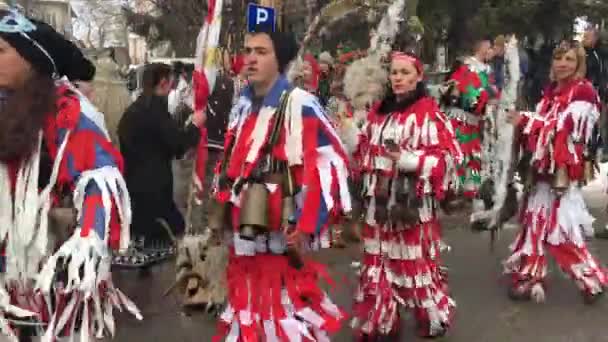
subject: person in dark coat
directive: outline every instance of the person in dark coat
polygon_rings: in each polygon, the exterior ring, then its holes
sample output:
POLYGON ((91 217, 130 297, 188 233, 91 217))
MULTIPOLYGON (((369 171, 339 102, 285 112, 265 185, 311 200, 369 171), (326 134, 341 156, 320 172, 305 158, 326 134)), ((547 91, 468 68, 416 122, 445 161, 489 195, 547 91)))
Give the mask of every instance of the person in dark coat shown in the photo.
MULTIPOLYGON (((591 81, 598 93, 602 104, 602 109, 599 124, 594 135, 595 140, 595 144, 591 144, 593 153, 599 146, 602 150, 601 162, 608 162, 608 121, 606 107, 608 99, 608 55, 603 47, 599 38, 599 32, 593 27, 585 31, 583 42, 587 57, 586 61, 587 65, 587 71, 586 78, 591 81)), ((603 229, 595 231, 595 238, 608 239, 608 226, 603 229)))
POLYGON ((492 69, 495 84, 497 88, 501 91, 503 90, 505 82, 505 47, 506 41, 504 35, 500 35, 495 39, 493 47, 494 56, 490 62, 492 69))
POLYGON ((608 161, 608 121, 606 117, 606 104, 608 100, 608 55, 603 47, 599 38, 599 32, 592 27, 585 31, 583 38, 583 44, 585 49, 587 70, 586 77, 593 85, 600 97, 602 104, 602 112, 599 124, 596 130, 597 134, 594 135, 596 144, 592 149, 602 148, 602 162, 608 161))
POLYGON ((596 29, 592 28, 586 31, 584 35, 583 42, 587 58, 586 59, 587 70, 586 77, 591 82, 598 92, 603 102, 605 102, 608 89, 608 56, 599 39, 599 33, 596 29))
POLYGON ((126 111, 119 124, 118 131, 121 149, 125 160, 125 177, 131 197, 133 210, 132 235, 136 238, 142 240, 145 248, 161 245, 169 242, 169 235, 157 219, 165 220, 175 235, 180 235, 185 229, 184 220, 175 203, 173 195, 173 184, 172 161, 184 155, 188 150, 197 146, 200 139, 200 127, 204 126, 206 117, 202 111, 193 114, 191 123, 182 128, 172 119, 168 110, 167 97, 172 88, 174 77, 171 67, 165 64, 151 64, 145 67, 143 78, 143 92, 139 97, 126 111))

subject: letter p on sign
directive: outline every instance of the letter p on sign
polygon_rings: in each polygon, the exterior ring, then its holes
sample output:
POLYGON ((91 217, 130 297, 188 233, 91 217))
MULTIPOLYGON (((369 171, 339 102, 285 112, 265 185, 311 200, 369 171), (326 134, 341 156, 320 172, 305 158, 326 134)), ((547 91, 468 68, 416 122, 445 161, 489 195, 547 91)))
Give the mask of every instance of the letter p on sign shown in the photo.
POLYGON ((261 24, 267 22, 269 16, 267 11, 266 10, 262 8, 258 8, 257 12, 256 21, 256 25, 261 24))
POLYGON ((274 8, 261 6, 252 3, 248 3, 248 14, 247 18, 248 26, 248 31, 251 32, 263 30, 270 31, 275 31, 275 12, 274 8))

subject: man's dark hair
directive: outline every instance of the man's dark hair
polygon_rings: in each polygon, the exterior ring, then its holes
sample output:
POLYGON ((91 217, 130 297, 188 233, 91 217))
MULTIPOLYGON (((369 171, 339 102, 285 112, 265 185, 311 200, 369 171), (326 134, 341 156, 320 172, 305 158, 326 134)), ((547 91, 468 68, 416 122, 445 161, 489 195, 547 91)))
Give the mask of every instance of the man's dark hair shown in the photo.
POLYGON ((279 73, 284 73, 286 70, 290 62, 296 58, 298 51, 298 46, 294 37, 293 34, 278 32, 280 31, 274 31, 267 25, 261 25, 255 27, 253 31, 248 33, 249 35, 265 34, 269 36, 272 41, 279 68, 279 73))
POLYGON ((148 96, 154 95, 155 90, 162 80, 171 78, 172 73, 172 69, 169 65, 162 63, 151 63, 153 64, 146 65, 144 69, 142 82, 143 84, 143 95, 148 96))
POLYGON ((180 61, 176 61, 174 62, 173 63, 173 69, 176 75, 178 75, 184 72, 185 70, 185 64, 180 61))

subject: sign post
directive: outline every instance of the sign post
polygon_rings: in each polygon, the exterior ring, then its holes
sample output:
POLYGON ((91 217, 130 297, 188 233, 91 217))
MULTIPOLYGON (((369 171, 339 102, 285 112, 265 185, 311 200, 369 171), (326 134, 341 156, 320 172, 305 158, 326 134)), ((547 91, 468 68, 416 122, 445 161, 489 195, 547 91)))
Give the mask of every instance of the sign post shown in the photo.
POLYGON ((260 6, 252 3, 248 3, 248 9, 247 22, 248 32, 252 32, 261 29, 275 31, 276 27, 275 20, 275 9, 270 7, 260 6))

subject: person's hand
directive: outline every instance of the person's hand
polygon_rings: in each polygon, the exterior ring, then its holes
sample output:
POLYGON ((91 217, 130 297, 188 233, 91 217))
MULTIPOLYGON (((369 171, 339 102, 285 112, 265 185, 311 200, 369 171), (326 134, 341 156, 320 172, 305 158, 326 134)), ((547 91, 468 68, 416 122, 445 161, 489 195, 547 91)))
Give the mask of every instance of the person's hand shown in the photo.
POLYGON ((515 126, 519 125, 519 122, 520 124, 522 118, 521 114, 517 111, 514 111, 514 110, 507 113, 506 118, 507 122, 515 126))
POLYGON ((192 116, 192 123, 199 128, 203 127, 205 125, 206 119, 207 118, 205 112, 201 110, 197 111, 196 110, 192 116))
POLYGON ((384 143, 386 150, 386 156, 392 160, 395 161, 399 160, 401 156, 401 151, 399 146, 392 140, 386 140, 384 143))
POLYGON ((386 154, 387 157, 394 161, 398 161, 399 160, 401 156, 401 152, 398 152, 388 151, 386 154))
POLYGON ((298 249, 301 247, 303 240, 304 235, 297 229, 293 229, 293 230, 290 229, 286 234, 287 242, 288 246, 295 247, 293 248, 298 249))

